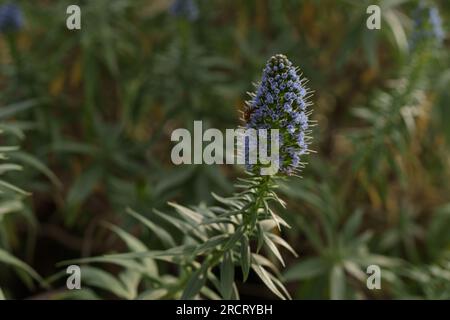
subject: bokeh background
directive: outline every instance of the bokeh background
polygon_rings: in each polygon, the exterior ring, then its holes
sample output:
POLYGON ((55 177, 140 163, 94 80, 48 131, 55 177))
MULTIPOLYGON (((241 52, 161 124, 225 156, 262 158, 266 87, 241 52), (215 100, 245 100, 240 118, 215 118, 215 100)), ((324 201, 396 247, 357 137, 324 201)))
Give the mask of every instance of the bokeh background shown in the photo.
MULTIPOLYGON (((223 129, 238 127, 245 102, 270 55, 282 53, 299 66, 313 92, 314 143, 302 179, 292 178, 280 183, 280 196, 287 201, 287 210, 277 210, 293 227, 282 235, 299 253, 298 259, 285 253, 287 267, 282 269, 287 287, 295 299, 450 299, 450 112, 449 1, 382 0, 378 1, 350 0, 202 0, 182 1, 160 0, 101 0, 79 1, 26 0, 22 1, 0 1, 0 5, 15 3, 20 9, 20 22, 15 29, 0 28, 0 99, 1 145, 15 145, 21 148, 7 156, 23 168, 9 173, 1 166, 2 179, 29 193, 0 196, 0 286, 6 298, 67 298, 61 291, 66 281, 58 275, 65 270, 56 264, 64 260, 127 250, 121 240, 102 223, 107 220, 127 230, 156 250, 161 246, 157 239, 124 213, 129 206, 153 220, 152 208, 168 211, 167 200, 190 205, 216 203, 210 193, 231 195, 236 178, 245 175, 239 166, 173 165, 170 160, 170 133, 178 127, 191 128, 194 120, 202 120, 205 126, 223 129), (66 7, 77 3, 82 9, 82 30, 66 29, 66 7), (374 263, 382 268, 382 290, 368 290, 366 267, 374 263), (372 3, 382 7, 381 30, 366 29, 367 8, 372 3), (44 287, 32 278, 45 277, 51 285, 44 287)), ((237 279, 242 299, 275 298, 255 277, 244 284, 237 279)), ((121 298, 94 281, 83 297, 121 298)), ((107 274, 118 275, 118 267, 99 265, 107 274)), ((146 282, 141 283, 138 291, 145 291, 146 282)), ((174 272, 168 266, 160 272, 174 272)))

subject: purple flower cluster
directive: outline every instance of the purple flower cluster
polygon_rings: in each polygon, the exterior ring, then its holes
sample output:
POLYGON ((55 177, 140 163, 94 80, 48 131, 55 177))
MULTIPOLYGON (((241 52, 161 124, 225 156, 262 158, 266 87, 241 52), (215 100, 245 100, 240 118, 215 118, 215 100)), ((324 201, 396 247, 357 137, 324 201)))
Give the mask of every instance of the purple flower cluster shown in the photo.
POLYGON ((22 13, 20 9, 17 5, 11 3, 0 5, 0 32, 7 32, 16 31, 20 29, 23 25, 23 18, 22 13))
POLYGON ((174 0, 174 1, 169 9, 170 14, 177 17, 184 17, 191 21, 193 21, 197 19, 199 14, 199 11, 197 6, 194 0, 174 0))
MULTIPOLYGON (((279 172, 289 175, 297 173, 301 167, 301 156, 308 153, 309 131, 309 113, 307 109, 310 104, 308 101, 309 90, 304 85, 306 80, 300 78, 296 69, 286 56, 278 54, 269 59, 263 71, 262 79, 258 86, 255 94, 252 94, 252 100, 247 104, 246 115, 246 128, 259 129, 278 129, 280 134, 279 139, 279 172)), ((252 172, 256 170, 258 166, 248 164, 247 169, 252 172)))
POLYGON ((439 46, 444 41, 445 37, 445 33, 443 29, 442 21, 440 16, 438 8, 433 6, 431 7, 422 2, 421 1, 419 5, 416 9, 413 14, 414 24, 414 29, 410 45, 413 48, 420 43, 430 39, 434 40, 439 46))

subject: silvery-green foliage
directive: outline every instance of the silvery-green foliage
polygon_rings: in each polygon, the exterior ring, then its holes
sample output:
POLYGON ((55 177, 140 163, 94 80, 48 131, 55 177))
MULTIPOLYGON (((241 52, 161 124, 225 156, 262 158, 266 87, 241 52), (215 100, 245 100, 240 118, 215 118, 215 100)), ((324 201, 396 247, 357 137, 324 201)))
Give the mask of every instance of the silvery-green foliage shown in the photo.
MULTIPOLYGON (((290 245, 273 230, 281 232, 283 227, 290 227, 273 209, 274 204, 284 208, 285 204, 276 194, 276 176, 260 176, 249 173, 250 177, 240 181, 236 186, 241 191, 228 198, 212 194, 220 206, 209 206, 201 205, 191 208, 174 203, 169 203, 177 213, 174 217, 154 209, 154 219, 150 220, 129 208, 128 213, 153 233, 167 250, 161 251, 148 250, 140 241, 116 227, 112 227, 134 252, 84 260, 86 262, 109 262, 121 265, 126 268, 117 280, 103 271, 88 267, 88 274, 97 273, 95 277, 88 277, 87 282, 92 286, 105 289, 122 298, 139 298, 137 290, 140 280, 145 277, 151 282, 150 291, 144 291, 144 297, 194 299, 198 297, 232 299, 239 299, 239 293, 235 284, 235 268, 241 267, 243 281, 252 270, 276 296, 282 299, 290 299, 290 295, 280 280, 277 266, 261 253, 269 252, 281 265, 285 264, 279 248, 284 248, 297 255, 290 245), (178 265, 178 274, 175 278, 159 276, 155 261, 162 261, 178 265), (168 226, 178 230, 183 236, 182 240, 175 239, 168 230, 168 226), (128 280, 131 275, 135 280, 131 289, 128 280), (151 269, 145 264, 151 263, 151 269), (154 221, 165 222, 160 224, 154 221)), ((308 123, 307 115, 304 111, 308 104, 304 99, 308 92, 303 86, 291 62, 284 55, 276 55, 269 59, 264 72, 262 82, 251 106, 251 116, 245 119, 247 127, 258 128, 263 124, 266 129, 282 127, 286 129, 280 160, 285 162, 281 172, 290 174, 300 166, 300 154, 306 153, 306 145, 305 136, 308 123), (265 88, 269 83, 274 83, 270 88, 265 88)))
MULTIPOLYGON (((7 135, 11 136, 24 137, 20 125, 10 124, 3 120, 7 117, 17 111, 17 106, 4 107, 0 112, 0 233, 2 237, 0 240, 0 266, 3 267, 6 265, 13 268, 16 272, 23 273, 26 283, 31 285, 33 279, 43 284, 43 279, 28 265, 10 253, 8 239, 8 231, 5 226, 6 221, 12 217, 25 211, 23 200, 28 194, 27 192, 10 182, 7 177, 8 173, 22 170, 21 166, 11 161, 11 154, 18 151, 18 146, 12 145, 5 145, 3 141, 7 135)), ((0 282, 0 299, 4 299, 6 295, 0 282)))
POLYGON ((448 300, 450 297, 450 235, 447 231, 450 227, 450 205, 448 204, 436 209, 433 213, 434 219, 429 223, 424 241, 424 245, 427 249, 427 257, 418 263, 405 263, 402 269, 396 270, 396 276, 390 279, 392 289, 397 296, 413 299, 435 299, 448 300))
MULTIPOLYGON (((290 295, 281 283, 277 266, 262 253, 269 252, 284 266, 284 261, 279 248, 284 248, 296 255, 294 249, 276 233, 284 227, 288 227, 287 223, 271 208, 274 203, 284 207, 284 203, 275 192, 276 185, 272 178, 253 176, 247 179, 241 179, 238 187, 243 190, 228 198, 213 195, 220 205, 208 207, 204 205, 190 208, 174 203, 169 204, 177 211, 174 216, 155 210, 153 216, 175 228, 184 235, 181 241, 175 240, 165 228, 131 209, 126 211, 158 237, 161 243, 168 250, 156 251, 150 250, 136 238, 118 227, 111 227, 127 244, 132 252, 85 259, 81 262, 106 262, 120 265, 125 268, 124 273, 134 272, 138 280, 132 290, 128 291, 124 286, 130 283, 122 281, 122 272, 117 281, 98 283, 98 278, 93 282, 87 281, 91 286, 103 288, 123 298, 174 298, 193 299, 201 297, 213 299, 238 299, 239 295, 235 283, 236 266, 240 268, 244 282, 251 271, 255 272, 270 290, 281 299, 289 299, 290 295), (178 265, 179 272, 176 277, 159 274, 155 261, 178 265), (136 292, 140 279, 146 279, 150 284, 149 288, 141 293, 136 292)), ((97 273, 105 273, 97 269, 97 273)), ((88 273, 93 270, 90 266, 88 273)))
MULTIPOLYGON (((429 80, 430 70, 434 63, 438 61, 437 50, 431 50, 433 43, 427 42, 418 47, 407 56, 408 65, 403 67, 398 77, 389 81, 387 89, 374 91, 367 100, 364 106, 353 109, 353 114, 367 125, 349 131, 348 136, 355 147, 355 151, 352 156, 352 169, 364 177, 363 184, 365 188, 372 183, 378 186, 386 186, 388 175, 393 173, 404 186, 407 182, 407 176, 404 165, 398 161, 399 157, 411 156, 412 142, 417 137, 417 123, 419 118, 424 116, 429 112, 428 108, 431 102, 430 94, 434 89, 429 80)), ((414 141, 414 145, 419 146, 422 141, 414 141)))
POLYGON ((450 299, 450 257, 448 252, 438 260, 432 263, 426 264, 406 264, 400 269, 396 270, 395 276, 390 275, 389 277, 390 287, 393 293, 406 299, 446 300, 450 299))
POLYGON ((284 280, 289 283, 299 280, 305 287, 309 284, 314 286, 312 297, 319 292, 331 299, 352 299, 363 296, 367 289, 366 284, 367 277, 366 270, 369 265, 376 265, 382 268, 383 275, 392 272, 402 265, 401 260, 376 253, 369 244, 374 237, 374 232, 370 230, 364 230, 363 223, 365 213, 363 207, 352 209, 336 195, 338 186, 330 182, 324 181, 318 184, 310 179, 303 179, 300 183, 294 180, 282 184, 281 190, 289 199, 301 201, 309 210, 298 214, 290 213, 293 221, 291 223, 294 228, 298 228, 305 237, 314 255, 304 258, 290 266, 283 274, 284 280))

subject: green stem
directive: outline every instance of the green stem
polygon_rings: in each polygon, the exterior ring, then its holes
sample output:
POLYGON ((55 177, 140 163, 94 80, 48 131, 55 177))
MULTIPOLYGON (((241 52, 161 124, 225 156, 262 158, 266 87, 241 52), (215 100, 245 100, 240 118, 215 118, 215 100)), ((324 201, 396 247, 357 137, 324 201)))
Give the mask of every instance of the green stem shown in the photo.
POLYGON ((246 231, 246 235, 251 235, 255 229, 258 219, 258 210, 262 207, 262 203, 268 192, 270 188, 271 176, 265 176, 260 178, 259 184, 255 187, 256 191, 255 192, 255 198, 252 205, 247 213, 244 213, 244 224, 246 231))
MULTIPOLYGON (((253 187, 254 191, 254 196, 252 200, 252 205, 248 209, 243 212, 243 226, 245 234, 249 237, 254 233, 258 220, 259 209, 263 207, 263 203, 268 194, 271 190, 272 183, 271 185, 272 180, 271 176, 255 177, 259 180, 257 184, 253 187)), ((208 257, 202 262, 208 266, 204 270, 209 270, 213 268, 220 263, 225 253, 229 252, 234 250, 235 244, 233 244, 230 248, 226 250, 216 249, 210 253, 208 257)), ((194 269, 176 286, 182 291, 186 282, 190 277, 194 269)))
POLYGON ((11 33, 7 33, 6 36, 7 42, 9 47, 10 53, 16 67, 17 71, 18 78, 20 78, 22 73, 22 61, 15 36, 11 33))
MULTIPOLYGON (((270 189, 271 176, 265 176, 263 177, 259 177, 260 181, 255 188, 255 197, 252 205, 247 212, 243 212, 243 226, 245 234, 249 236, 255 231, 256 225, 258 221, 258 212, 261 207, 263 207, 263 203, 264 199, 267 195, 270 189)), ((213 267, 220 263, 221 260, 226 251, 221 250, 215 250, 211 256, 204 262, 208 264, 208 269, 213 267)), ((231 251, 234 249, 234 245, 228 250, 227 251, 231 251)))

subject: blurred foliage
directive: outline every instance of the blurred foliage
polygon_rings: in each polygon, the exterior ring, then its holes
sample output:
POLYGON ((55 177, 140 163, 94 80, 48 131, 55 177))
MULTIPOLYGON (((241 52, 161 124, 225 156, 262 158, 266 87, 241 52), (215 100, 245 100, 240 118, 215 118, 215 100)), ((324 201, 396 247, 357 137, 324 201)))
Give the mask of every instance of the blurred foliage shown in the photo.
MULTIPOLYGON (((0 228, 1 232, 0 245, 0 264, 4 266, 13 267, 16 273, 30 288, 34 288, 33 278, 44 285, 43 279, 28 265, 10 253, 13 246, 19 242, 18 235, 15 228, 17 221, 16 215, 21 213, 31 227, 35 227, 36 223, 34 217, 24 202, 24 198, 29 195, 27 192, 11 183, 7 179, 9 173, 22 170, 21 166, 15 163, 11 162, 11 154, 18 151, 18 147, 6 145, 3 142, 0 146, 0 228)), ((13 136, 20 139, 24 137, 21 127, 17 123, 13 124, 6 124, 5 118, 12 115, 17 112, 17 106, 12 105, 2 109, 0 113, 0 142, 7 140, 4 136, 13 136)), ((0 300, 5 299, 9 293, 0 287, 0 300)), ((0 278, 4 282, 3 274, 0 278)), ((8 272, 12 271, 8 268, 8 272)))
MULTIPOLYGON (((300 255, 286 260, 285 285, 293 298, 450 298, 449 272, 450 138, 450 64, 448 35, 439 46, 431 38, 413 46, 414 12, 421 3, 438 7, 446 33, 449 29, 450 2, 405 0, 285 0, 281 1, 193 0, 199 11, 193 17, 174 14, 169 0, 114 0, 76 1, 82 9, 82 31, 66 30, 66 9, 72 0, 13 1, 23 10, 24 26, 16 32, 0 34, 0 119, 3 132, 1 145, 20 145, 20 150, 7 155, 24 170, 7 173, 5 181, 32 194, 24 199, 16 192, 0 199, 1 257, 18 256, 45 278, 58 273, 57 261, 130 250, 137 245, 158 251, 164 248, 157 235, 125 213, 128 206, 145 215, 145 219, 164 223, 150 208, 174 214, 164 205, 168 200, 204 208, 218 203, 209 193, 230 194, 236 177, 242 175, 242 168, 227 166, 174 166, 170 160, 170 133, 179 126, 191 129, 194 120, 203 120, 205 127, 236 128, 251 83, 257 80, 267 58, 276 53, 286 54, 310 81, 308 86, 314 90, 314 117, 317 122, 313 150, 302 179, 281 182, 281 188, 288 210, 275 209, 293 228, 281 234, 300 255), (382 30, 366 29, 367 6, 376 3, 382 7, 382 30), (382 290, 366 289, 367 265, 378 264, 382 270, 382 290)), ((88 284, 103 290, 81 290, 89 298, 107 297, 136 298, 138 286, 148 299, 165 297, 161 291, 152 291, 152 281, 140 283, 131 260, 117 268, 106 264, 99 269, 83 265, 88 284)), ((0 286, 7 297, 66 297, 64 272, 53 278, 51 290, 23 285, 24 269, 0 266, 0 286)), ((246 284, 237 283, 242 297, 273 298, 258 279, 250 276, 246 284)), ((156 268, 176 283, 178 272, 167 264, 144 260, 144 273, 156 268)), ((171 236, 180 241, 181 232, 171 229, 171 236)), ((19 168, 12 164, 1 168, 19 168)))
MULTIPOLYGON (((168 203, 178 213, 173 216, 154 209, 154 216, 171 227, 170 228, 161 223, 155 223, 131 209, 127 210, 128 214, 140 222, 150 231, 157 236, 165 250, 151 250, 137 238, 116 226, 109 226, 127 245, 130 252, 121 254, 109 255, 72 261, 64 264, 93 262, 116 264, 125 268, 119 275, 117 279, 101 270, 93 267, 83 267, 82 272, 84 283, 92 287, 98 287, 122 298, 129 299, 195 299, 202 296, 211 299, 240 299, 239 291, 235 282, 235 269, 238 265, 242 272, 243 283, 247 280, 250 271, 255 272, 262 282, 280 299, 292 299, 279 278, 280 272, 276 265, 264 256, 262 249, 275 257, 284 267, 284 262, 278 246, 282 247, 297 256, 293 248, 273 230, 281 231, 281 226, 290 227, 287 223, 271 209, 273 202, 283 207, 284 203, 275 193, 276 185, 272 176, 251 176, 245 179, 240 179, 237 187, 242 190, 227 198, 212 194, 220 205, 208 207, 203 204, 193 209, 174 203, 168 203), (176 278, 169 274, 159 274, 157 261, 176 265, 178 270, 176 278), (174 229, 181 235, 180 244, 172 236, 174 229), (142 293, 139 289, 140 283, 146 279, 148 283, 142 293)), ((82 289, 65 294, 65 298, 79 298, 91 295, 91 289, 82 289)))

